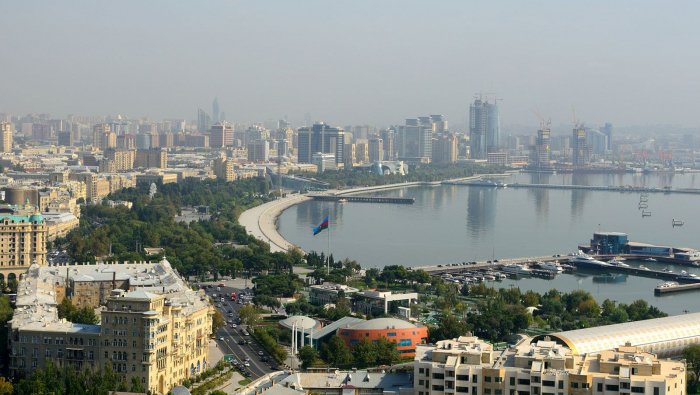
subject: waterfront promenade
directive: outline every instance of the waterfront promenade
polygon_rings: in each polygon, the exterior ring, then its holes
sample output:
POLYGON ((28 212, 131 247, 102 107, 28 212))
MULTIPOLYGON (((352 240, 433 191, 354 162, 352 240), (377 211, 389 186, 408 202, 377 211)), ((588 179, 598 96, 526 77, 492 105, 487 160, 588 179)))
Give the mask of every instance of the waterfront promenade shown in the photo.
MULTIPOLYGON (((249 234, 270 244, 270 248, 272 252, 286 251, 294 245, 286 240, 277 230, 276 222, 278 217, 283 211, 292 206, 312 199, 311 195, 291 194, 284 198, 272 201, 250 209, 243 212, 239 218, 239 224, 245 227, 249 234)), ((418 186, 438 186, 442 184, 439 180, 435 182, 409 182, 376 186, 368 187, 361 187, 338 190, 330 190, 323 193, 325 195, 331 195, 342 196, 365 192, 370 192, 418 186)), ((462 178, 448 181, 459 181, 475 179, 485 175, 475 176, 462 178)))

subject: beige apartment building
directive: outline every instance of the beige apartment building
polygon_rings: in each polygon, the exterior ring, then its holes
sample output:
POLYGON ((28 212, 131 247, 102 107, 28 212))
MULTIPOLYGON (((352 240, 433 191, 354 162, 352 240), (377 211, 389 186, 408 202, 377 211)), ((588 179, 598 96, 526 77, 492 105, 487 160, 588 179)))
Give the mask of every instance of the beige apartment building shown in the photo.
POLYGON ((104 158, 114 163, 115 171, 125 171, 133 169, 135 161, 136 150, 132 149, 112 148, 104 150, 104 158))
POLYGON ((10 371, 12 376, 28 374, 47 365, 45 361, 52 360, 60 366, 73 365, 79 368, 89 367, 94 368, 110 365, 119 376, 119 380, 129 382, 136 376, 151 394, 165 394, 184 380, 209 368, 209 338, 212 332, 213 308, 204 294, 190 289, 171 267, 167 259, 154 263, 80 265, 64 267, 44 267, 34 264, 29 268, 19 285, 16 312, 8 326, 9 332, 10 371), (58 319, 56 307, 65 289, 72 300, 81 305, 93 305, 98 296, 94 293, 101 291, 102 310, 99 325, 74 324, 58 319), (110 276, 114 279, 109 282, 100 279, 110 276))
POLYGON ((140 149, 136 151, 134 167, 153 168, 158 168, 163 169, 167 168, 167 151, 159 148, 154 148, 146 150, 140 149))
POLYGON ((31 206, 19 206, 1 205, 0 210, 0 279, 8 282, 20 278, 34 261, 43 266, 46 262, 46 248, 47 226, 44 218, 37 207, 31 206))
POLYGON ((222 179, 227 182, 232 181, 236 179, 233 162, 224 158, 218 158, 213 161, 212 165, 214 173, 218 179, 222 179))
POLYGON ((69 173, 69 180, 74 181, 83 182, 86 186, 86 201, 94 201, 102 199, 109 194, 109 181, 103 178, 99 178, 97 174, 93 173, 86 172, 82 173, 69 173))
POLYGON ((12 124, 7 122, 0 122, 0 152, 4 153, 11 152, 12 146, 12 124))
POLYGON ((510 395, 517 394, 550 395, 579 394, 612 394, 627 395, 639 393, 651 395, 683 394, 685 387, 686 366, 684 361, 658 359, 655 354, 644 352, 638 347, 624 345, 594 354, 576 355, 568 348, 547 340, 532 342, 532 338, 526 338, 514 346, 496 351, 492 345, 472 336, 464 336, 457 339, 441 341, 434 345, 417 346, 415 362, 414 394, 419 395, 510 395))

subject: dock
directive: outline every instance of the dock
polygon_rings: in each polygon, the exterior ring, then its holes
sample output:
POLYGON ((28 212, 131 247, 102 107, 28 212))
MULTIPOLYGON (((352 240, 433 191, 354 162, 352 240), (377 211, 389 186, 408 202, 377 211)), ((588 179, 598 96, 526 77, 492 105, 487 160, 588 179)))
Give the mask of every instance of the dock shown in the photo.
POLYGON ((340 195, 310 195, 308 196, 315 200, 326 201, 338 201, 342 199, 346 200, 348 202, 377 203, 411 204, 415 203, 415 198, 386 197, 376 196, 362 196, 340 195))
POLYGON ((654 290, 654 295, 659 296, 670 293, 681 292, 685 291, 700 290, 700 283, 691 283, 689 284, 681 284, 673 286, 665 287, 659 287, 657 286, 654 290))

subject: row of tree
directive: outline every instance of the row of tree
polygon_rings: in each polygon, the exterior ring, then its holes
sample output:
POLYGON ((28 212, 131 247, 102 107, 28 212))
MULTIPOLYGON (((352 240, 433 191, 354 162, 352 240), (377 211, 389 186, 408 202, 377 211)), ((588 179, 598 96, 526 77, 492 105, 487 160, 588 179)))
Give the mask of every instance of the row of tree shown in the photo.
POLYGON ((350 349, 340 336, 333 335, 327 343, 322 344, 320 354, 312 346, 305 346, 299 349, 299 353, 298 357, 302 364, 302 368, 306 369, 311 366, 317 361, 319 357, 330 366, 339 368, 350 366, 356 366, 365 367, 379 364, 392 365, 399 359, 399 355, 397 351, 397 343, 381 336, 377 341, 370 341, 366 339, 362 339, 350 349))

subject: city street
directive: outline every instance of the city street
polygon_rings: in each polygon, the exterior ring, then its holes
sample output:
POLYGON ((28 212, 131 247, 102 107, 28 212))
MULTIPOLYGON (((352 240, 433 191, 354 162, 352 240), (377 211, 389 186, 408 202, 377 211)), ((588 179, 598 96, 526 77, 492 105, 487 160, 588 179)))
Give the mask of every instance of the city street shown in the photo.
POLYGON ((212 288, 205 288, 206 294, 214 300, 214 305, 221 313, 227 326, 218 329, 215 334, 215 341, 225 355, 233 355, 238 362, 245 363, 247 357, 250 366, 244 368, 250 372, 253 380, 270 372, 278 370, 278 364, 258 343, 252 336, 242 334, 246 326, 239 325, 235 328, 231 327, 231 322, 237 324, 238 311, 246 301, 252 299, 252 290, 247 290, 249 294, 244 296, 244 301, 240 305, 238 301, 245 287, 233 287, 225 282, 218 282, 198 283, 204 287, 212 284, 212 288), (236 301, 230 301, 232 292, 236 292, 236 301), (218 291, 217 287, 222 283, 227 285, 218 291), (266 362, 262 361, 263 357, 269 358, 266 362), (246 344, 238 344, 243 340, 246 344), (225 302, 220 302, 223 296, 225 302), (263 355, 258 354, 262 351, 263 355))

